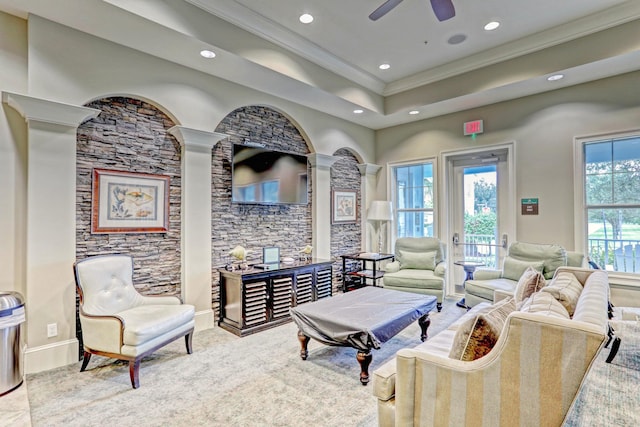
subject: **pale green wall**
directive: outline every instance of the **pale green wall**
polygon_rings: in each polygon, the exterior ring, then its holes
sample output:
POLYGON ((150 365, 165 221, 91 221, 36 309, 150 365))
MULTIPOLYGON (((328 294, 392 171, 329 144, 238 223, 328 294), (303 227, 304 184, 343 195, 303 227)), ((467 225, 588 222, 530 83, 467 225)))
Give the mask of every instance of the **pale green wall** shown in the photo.
MULTIPOLYGON (((536 216, 521 216, 519 205, 513 207, 517 212, 517 236, 511 240, 560 244, 569 249, 574 249, 574 166, 573 161, 574 137, 640 129, 640 71, 615 77, 449 115, 381 130, 376 133, 377 164, 386 165, 390 162, 405 161, 418 158, 439 157, 440 152, 515 141, 516 151, 516 200, 518 204, 521 198, 538 197, 540 202, 540 214, 536 216), (484 133, 473 140, 462 135, 462 123, 474 119, 484 119, 484 133)), ((381 172, 377 190, 379 197, 387 197, 387 168, 381 172)))
MULTIPOLYGON (((0 290, 13 290, 24 292, 21 286, 24 276, 24 265, 23 261, 24 245, 25 190, 26 186, 24 175, 26 150, 24 142, 26 138, 26 126, 24 120, 13 109, 2 103, 0 107, 0 290)), ((0 12, 0 91, 27 92, 27 28, 26 21, 0 12)))

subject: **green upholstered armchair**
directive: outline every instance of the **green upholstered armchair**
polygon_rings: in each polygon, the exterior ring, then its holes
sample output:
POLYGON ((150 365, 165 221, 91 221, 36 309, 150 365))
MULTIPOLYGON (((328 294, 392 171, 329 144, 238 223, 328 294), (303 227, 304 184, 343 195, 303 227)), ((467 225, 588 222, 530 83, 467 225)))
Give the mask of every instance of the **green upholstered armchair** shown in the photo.
POLYGON ((473 279, 465 281, 465 302, 468 307, 472 307, 481 302, 488 302, 493 303, 495 290, 505 294, 513 294, 521 275, 528 267, 532 267, 542 273, 547 280, 552 278, 557 268, 562 266, 583 267, 585 263, 585 254, 565 250, 562 246, 555 244, 543 244, 520 242, 516 241, 511 244, 503 261, 502 269, 477 269, 474 273, 473 279))
POLYGON ((416 238, 407 237, 397 239, 395 246, 395 261, 386 265, 383 280, 384 288, 389 289, 423 294, 437 296, 437 310, 441 311, 444 292, 445 276, 445 265, 444 261, 445 255, 444 246, 439 239, 431 237, 422 237, 416 238))

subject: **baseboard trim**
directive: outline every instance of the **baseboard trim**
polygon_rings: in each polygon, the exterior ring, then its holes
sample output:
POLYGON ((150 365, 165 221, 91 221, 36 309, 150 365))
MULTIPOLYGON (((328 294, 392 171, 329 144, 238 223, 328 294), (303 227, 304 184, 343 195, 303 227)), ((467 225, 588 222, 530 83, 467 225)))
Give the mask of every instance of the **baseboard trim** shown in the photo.
POLYGON ((195 313, 195 331, 199 331, 214 328, 215 325, 213 308, 207 310, 199 311, 195 313))
POLYGON ((66 340, 26 349, 24 356, 25 373, 30 374, 48 370, 78 362, 79 358, 79 343, 77 338, 66 340))

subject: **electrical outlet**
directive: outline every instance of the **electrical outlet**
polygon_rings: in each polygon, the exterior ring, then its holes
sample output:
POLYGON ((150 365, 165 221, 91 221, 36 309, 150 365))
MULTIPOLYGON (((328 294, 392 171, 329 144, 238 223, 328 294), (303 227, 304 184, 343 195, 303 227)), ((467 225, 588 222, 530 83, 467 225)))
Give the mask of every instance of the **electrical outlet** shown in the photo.
POLYGON ((54 337, 58 335, 57 324, 58 323, 52 323, 47 325, 47 334, 48 338, 54 337))

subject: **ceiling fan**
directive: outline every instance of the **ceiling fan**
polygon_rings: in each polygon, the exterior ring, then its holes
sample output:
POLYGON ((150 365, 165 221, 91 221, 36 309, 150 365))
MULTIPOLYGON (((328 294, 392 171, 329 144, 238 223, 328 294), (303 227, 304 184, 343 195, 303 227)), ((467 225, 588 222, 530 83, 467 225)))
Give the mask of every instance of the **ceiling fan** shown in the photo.
MULTIPOLYGON (((439 21, 445 21, 455 16, 455 9, 452 0, 430 0, 433 11, 439 21)), ((369 18, 374 21, 377 20, 385 15, 404 0, 387 0, 369 15, 369 18)))

